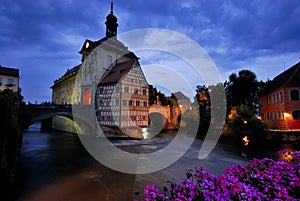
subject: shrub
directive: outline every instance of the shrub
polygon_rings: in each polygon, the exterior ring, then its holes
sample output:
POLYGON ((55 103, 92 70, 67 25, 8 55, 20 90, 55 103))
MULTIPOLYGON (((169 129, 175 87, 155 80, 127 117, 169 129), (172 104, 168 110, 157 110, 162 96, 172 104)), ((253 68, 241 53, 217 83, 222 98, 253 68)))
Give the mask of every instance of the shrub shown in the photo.
POLYGON ((161 193, 155 185, 148 185, 144 191, 145 201, 176 201, 183 200, 187 201, 210 200, 291 200, 300 200, 300 178, 300 151, 295 152, 289 151, 279 151, 282 156, 280 160, 276 161, 267 158, 261 159, 254 159, 245 165, 233 165, 232 167, 225 169, 223 174, 216 176, 204 170, 202 166, 197 166, 193 169, 187 171, 186 178, 180 183, 171 182, 169 188, 164 187, 164 193, 161 193))

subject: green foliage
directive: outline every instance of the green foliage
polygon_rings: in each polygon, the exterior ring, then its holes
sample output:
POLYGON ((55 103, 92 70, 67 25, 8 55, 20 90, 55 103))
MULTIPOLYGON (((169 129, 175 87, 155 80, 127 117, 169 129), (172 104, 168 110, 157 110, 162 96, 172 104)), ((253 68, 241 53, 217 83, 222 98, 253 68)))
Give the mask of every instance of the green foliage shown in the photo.
POLYGON ((240 138, 247 136, 251 139, 256 139, 259 135, 259 134, 263 133, 263 123, 255 116, 254 115, 251 110, 244 105, 240 105, 242 106, 237 106, 232 108, 228 117, 226 127, 227 125, 227 129, 225 134, 229 134, 240 138))
POLYGON ((211 117, 210 108, 211 104, 209 90, 205 85, 198 85, 196 88, 196 93, 195 100, 196 98, 197 107, 199 108, 199 112, 200 118, 198 132, 198 137, 203 138, 206 134, 208 130, 210 123, 211 117))
POLYGON ((197 129, 199 125, 199 110, 194 106, 193 105, 191 110, 187 110, 184 114, 181 115, 181 125, 185 131, 189 133, 190 132, 197 131, 197 129))
POLYGON ((22 134, 20 129, 18 116, 19 102, 19 94, 10 90, 5 90, 0 93, 0 109, 1 113, 0 118, 0 129, 1 133, 0 138, 0 178, 1 176, 0 185, 1 191, 6 192, 7 194, 7 189, 14 183, 15 179, 17 164, 21 146, 22 138, 22 134))
POLYGON ((246 105, 251 111, 255 112, 258 107, 258 102, 259 86, 260 86, 255 74, 251 71, 247 70, 241 70, 238 74, 232 73, 229 77, 229 81, 225 82, 226 92, 228 104, 229 107, 232 107, 242 105, 246 105))
POLYGON ((151 105, 157 102, 157 98, 158 98, 162 105, 165 106, 169 105, 170 106, 176 106, 176 100, 173 96, 169 97, 168 97, 163 93, 159 91, 157 91, 156 87, 154 87, 151 85, 149 85, 149 105, 151 105))
POLYGON ((149 85, 149 105, 151 105, 155 103, 157 94, 157 90, 153 85, 149 85))
POLYGON ((24 130, 28 129, 29 126, 32 118, 34 107, 35 106, 31 104, 27 105, 26 106, 25 102, 20 102, 19 107, 19 120, 21 129, 24 130))

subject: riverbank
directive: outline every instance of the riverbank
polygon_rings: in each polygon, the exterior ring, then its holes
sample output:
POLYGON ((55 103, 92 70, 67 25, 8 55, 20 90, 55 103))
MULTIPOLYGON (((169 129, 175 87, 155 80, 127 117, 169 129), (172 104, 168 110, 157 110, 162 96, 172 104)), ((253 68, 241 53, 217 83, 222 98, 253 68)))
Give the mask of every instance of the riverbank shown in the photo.
MULTIPOLYGON (((161 187, 167 185, 166 181, 171 180, 180 181, 185 175, 186 170, 192 168, 196 165, 200 165, 204 166, 205 170, 209 171, 216 175, 223 173, 224 169, 234 164, 246 164, 250 159, 250 157, 242 158, 240 148, 229 143, 219 142, 210 154, 205 159, 201 160, 198 158, 199 150, 203 142, 197 138, 188 150, 180 159, 170 166, 160 171, 148 174, 135 175, 118 172, 107 167, 97 161, 86 151, 77 135, 75 134, 57 131, 53 131, 46 133, 41 133, 38 128, 32 128, 24 133, 23 144, 20 161, 18 186, 15 194, 18 201, 36 201, 84 200, 112 200, 116 201, 131 200, 135 197, 135 192, 142 192, 147 184, 157 184, 161 187)), ((133 153, 146 153, 153 152, 166 146, 175 136, 177 132, 169 131, 147 140, 132 140, 110 139, 113 144, 120 149, 133 153)), ((273 149, 262 149, 255 152, 255 154, 248 152, 249 156, 256 155, 266 155, 277 150, 273 149)))

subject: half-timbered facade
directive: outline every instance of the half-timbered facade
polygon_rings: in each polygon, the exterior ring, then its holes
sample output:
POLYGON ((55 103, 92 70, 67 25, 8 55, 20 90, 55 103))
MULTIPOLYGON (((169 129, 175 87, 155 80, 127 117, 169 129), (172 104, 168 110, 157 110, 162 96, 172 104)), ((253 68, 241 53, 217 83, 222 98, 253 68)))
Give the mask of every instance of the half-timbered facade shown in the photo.
POLYGON ((136 126, 142 127, 144 126, 148 126, 148 103, 149 95, 148 84, 138 61, 137 57, 120 62, 117 62, 110 68, 108 73, 102 78, 97 88, 96 99, 96 107, 97 117, 100 125, 109 126, 116 126, 120 128, 136 126))

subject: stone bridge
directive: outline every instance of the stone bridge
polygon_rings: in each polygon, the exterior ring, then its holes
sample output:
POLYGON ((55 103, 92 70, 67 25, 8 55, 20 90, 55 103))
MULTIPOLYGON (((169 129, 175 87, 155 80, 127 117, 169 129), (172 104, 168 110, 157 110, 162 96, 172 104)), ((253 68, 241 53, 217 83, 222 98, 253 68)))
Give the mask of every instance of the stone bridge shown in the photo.
POLYGON ((86 106, 82 105, 78 106, 75 106, 75 110, 73 112, 73 106, 69 105, 31 105, 30 108, 32 114, 31 119, 29 125, 33 124, 37 122, 41 122, 41 130, 47 130, 51 129, 54 125, 52 124, 59 124, 59 130, 70 131, 66 128, 70 126, 62 124, 72 124, 77 128, 73 128, 71 132, 79 132, 78 130, 83 133, 86 132, 91 132, 90 129, 95 129, 95 123, 96 118, 92 116, 83 115, 88 111, 94 109, 90 106, 86 106), (59 117, 65 117, 58 120, 56 119, 59 117), (74 118, 76 118, 76 123, 74 122, 74 118), (56 118, 54 122, 53 118, 56 118))
POLYGON ((31 124, 47 119, 51 118, 57 115, 64 116, 72 118, 72 106, 66 105, 34 105, 33 108, 32 113, 32 117, 30 123, 31 124))

